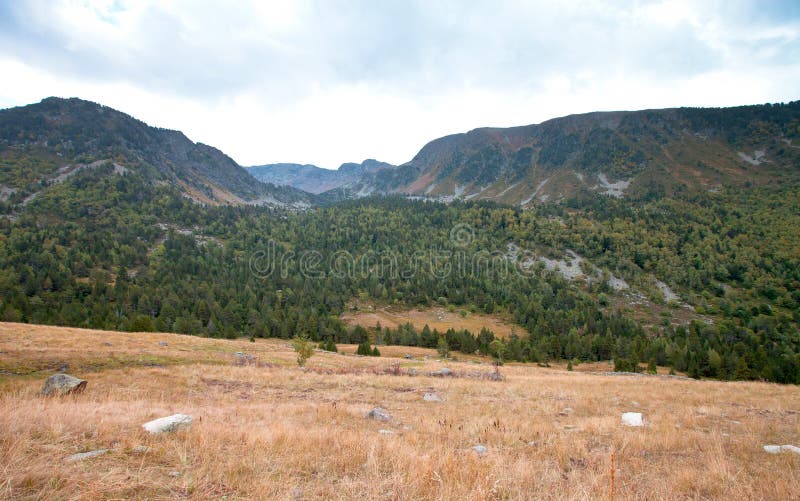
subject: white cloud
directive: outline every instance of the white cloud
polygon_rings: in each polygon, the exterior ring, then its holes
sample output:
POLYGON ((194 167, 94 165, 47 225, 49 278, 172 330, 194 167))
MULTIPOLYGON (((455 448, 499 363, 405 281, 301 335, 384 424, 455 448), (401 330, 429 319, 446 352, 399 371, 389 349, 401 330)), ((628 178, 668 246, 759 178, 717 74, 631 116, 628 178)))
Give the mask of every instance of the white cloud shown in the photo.
POLYGON ((601 110, 688 106, 720 106, 797 99, 795 84, 800 76, 800 23, 790 8, 767 15, 757 2, 634 2, 613 7, 597 2, 559 4, 520 2, 255 2, 220 8, 217 4, 191 1, 85 2, 64 0, 0 5, 0 73, 6 76, 0 86, 0 106, 27 104, 51 95, 82 97, 112 106, 157 126, 182 130, 191 138, 220 148, 242 164, 285 162, 314 163, 326 167, 370 157, 397 163, 409 160, 429 139, 482 126, 508 126, 534 123, 565 114, 601 110))

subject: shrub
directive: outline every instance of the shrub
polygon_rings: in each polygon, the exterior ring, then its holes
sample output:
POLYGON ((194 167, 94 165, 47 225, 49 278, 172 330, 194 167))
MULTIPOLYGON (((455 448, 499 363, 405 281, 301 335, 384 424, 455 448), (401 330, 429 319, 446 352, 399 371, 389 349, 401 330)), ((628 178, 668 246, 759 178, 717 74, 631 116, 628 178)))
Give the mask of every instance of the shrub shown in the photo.
POLYGON ((296 336, 292 341, 292 345, 297 355, 297 362, 300 367, 305 366, 306 361, 313 355, 314 345, 308 337, 302 336, 296 336))

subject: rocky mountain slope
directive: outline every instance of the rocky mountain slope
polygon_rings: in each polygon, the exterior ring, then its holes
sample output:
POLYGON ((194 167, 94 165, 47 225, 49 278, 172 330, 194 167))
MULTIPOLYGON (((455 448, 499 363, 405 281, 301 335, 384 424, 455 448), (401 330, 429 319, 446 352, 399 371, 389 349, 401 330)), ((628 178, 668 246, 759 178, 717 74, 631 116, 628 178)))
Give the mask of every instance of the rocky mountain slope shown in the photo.
POLYGON ((368 159, 360 163, 344 163, 336 170, 325 169, 312 165, 304 164, 282 163, 248 167, 248 172, 256 178, 265 183, 270 183, 280 186, 291 186, 312 193, 317 194, 357 182, 363 175, 394 168, 393 165, 372 159, 368 159))
POLYGON ((749 106, 718 109, 695 109, 689 108, 619 112, 601 112, 557 118, 537 125, 507 128, 482 128, 437 139, 425 145, 411 161, 394 169, 367 173, 343 190, 347 197, 378 193, 399 193, 450 199, 486 199, 524 206, 573 198, 586 198, 595 194, 640 199, 717 190, 721 187, 774 182, 786 175, 797 175, 800 170, 800 102, 786 104, 749 106))
POLYGON ((0 192, 5 200, 11 199, 21 203, 47 186, 59 183, 78 172, 108 163, 114 164, 114 173, 133 172, 146 176, 153 182, 168 183, 177 187, 189 198, 208 205, 234 204, 309 205, 311 200, 308 194, 291 188, 268 185, 257 181, 232 159, 214 147, 190 141, 182 132, 152 127, 126 114, 98 104, 78 99, 47 98, 39 103, 0 111, 0 159, 2 166, 0 173, 0 192))

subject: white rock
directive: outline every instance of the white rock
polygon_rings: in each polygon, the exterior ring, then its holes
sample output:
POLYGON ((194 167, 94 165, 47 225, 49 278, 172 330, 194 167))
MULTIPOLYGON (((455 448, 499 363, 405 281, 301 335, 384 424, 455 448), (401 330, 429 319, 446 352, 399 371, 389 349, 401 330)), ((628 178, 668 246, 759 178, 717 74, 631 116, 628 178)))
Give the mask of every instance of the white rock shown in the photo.
POLYGON ((640 427, 644 426, 644 421, 642 413, 627 412, 622 414, 621 420, 623 425, 627 426, 636 427, 640 427))
POLYGON ((472 447, 472 450, 478 454, 479 455, 483 455, 487 453, 487 448, 483 445, 476 445, 472 447))
POLYGON ((772 454, 779 454, 783 452, 792 452, 800 455, 800 447, 795 446, 786 444, 788 445, 767 445, 763 446, 765 452, 772 454))
POLYGON ((160 418, 146 423, 142 425, 143 428, 152 434, 156 434, 176 431, 182 428, 188 428, 191 424, 193 420, 191 416, 183 414, 176 414, 171 416, 160 418))
POLYGON ((388 435, 390 435, 394 433, 392 430, 384 429, 380 429, 379 432, 379 434, 388 435))
POLYGON ((423 399, 424 401, 433 402, 442 402, 442 398, 437 394, 436 393, 428 392, 423 395, 423 399))

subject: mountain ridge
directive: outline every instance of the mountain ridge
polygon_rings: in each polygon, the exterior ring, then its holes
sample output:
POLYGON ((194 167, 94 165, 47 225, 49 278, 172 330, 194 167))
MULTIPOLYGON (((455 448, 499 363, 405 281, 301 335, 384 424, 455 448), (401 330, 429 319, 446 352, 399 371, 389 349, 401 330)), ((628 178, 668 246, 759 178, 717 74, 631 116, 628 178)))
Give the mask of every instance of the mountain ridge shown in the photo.
MULTIPOLYGON (((56 181, 62 170, 103 160, 113 161, 129 170, 150 176, 154 182, 165 182, 175 185, 189 198, 206 205, 276 204, 307 206, 311 204, 310 196, 298 190, 260 183, 232 159, 215 147, 190 140, 183 132, 151 126, 125 113, 103 105, 75 98, 61 98, 51 97, 30 105, 0 110, 0 154, 14 155, 10 152, 25 152, 30 156, 46 157, 50 167, 42 170, 35 182, 48 184, 56 181)), ((7 172, 1 182, 7 190, 33 189, 27 186, 14 186, 14 178, 25 177, 23 172, 7 172)))
POLYGON ((360 163, 354 163, 350 162, 341 164, 339 168, 335 170, 323 168, 310 164, 280 163, 246 167, 247 171, 257 179, 261 181, 281 186, 291 186, 314 194, 318 194, 338 188, 358 180, 362 174, 396 167, 393 165, 373 159, 367 159, 360 163))
POLYGON ((774 181, 787 171, 796 175, 800 157, 792 141, 800 138, 800 101, 785 104, 744 106, 729 108, 675 108, 628 111, 593 112, 550 119, 541 123, 506 128, 484 127, 435 139, 429 142, 409 161, 391 170, 365 174, 340 192, 340 196, 355 197, 371 194, 395 193, 444 199, 487 199, 526 207, 538 203, 575 198, 586 198, 597 194, 638 199, 704 190, 713 192, 723 185, 774 181))

